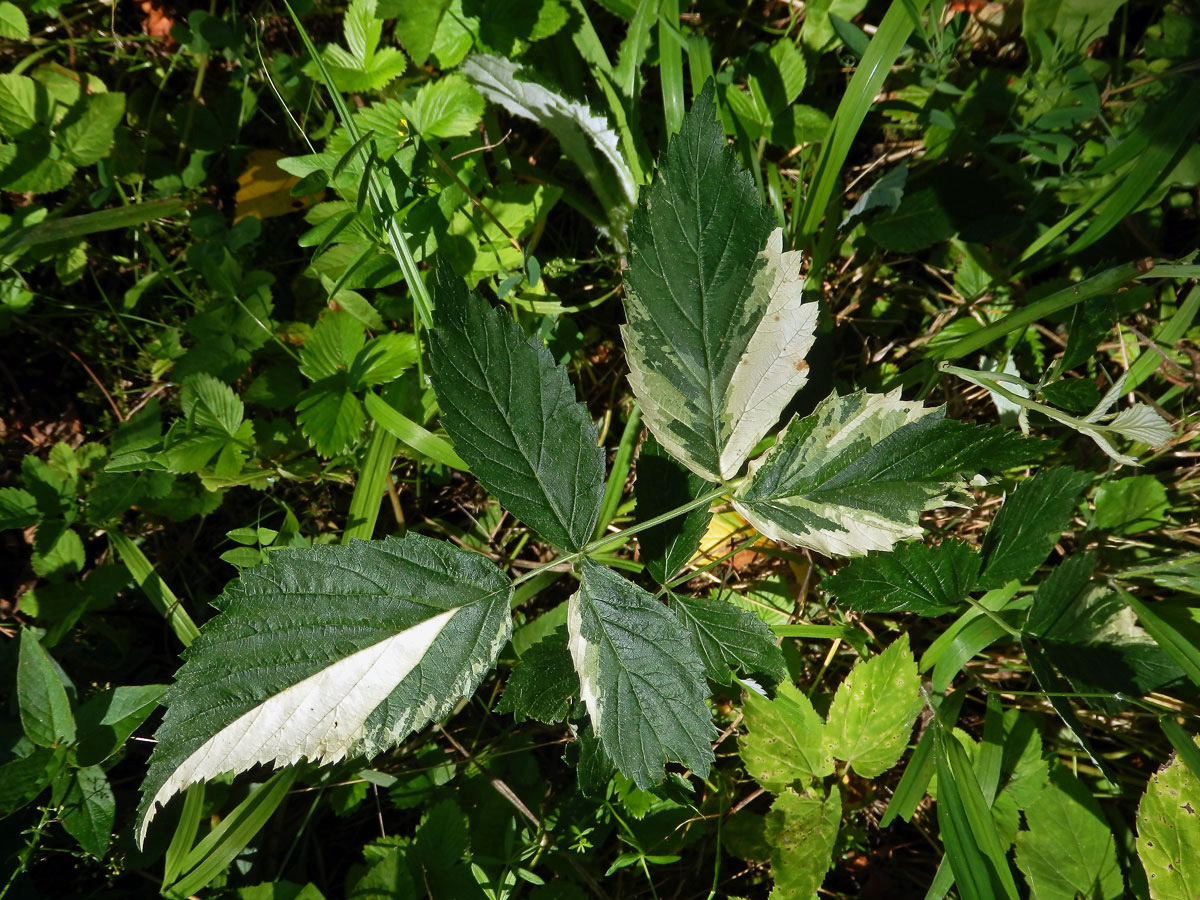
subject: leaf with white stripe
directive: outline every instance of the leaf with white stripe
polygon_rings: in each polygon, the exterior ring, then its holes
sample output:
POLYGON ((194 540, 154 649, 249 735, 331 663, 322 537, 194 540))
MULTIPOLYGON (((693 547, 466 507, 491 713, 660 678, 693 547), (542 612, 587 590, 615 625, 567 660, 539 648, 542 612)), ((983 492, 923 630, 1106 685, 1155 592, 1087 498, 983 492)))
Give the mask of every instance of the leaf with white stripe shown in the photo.
POLYGON ((663 446, 695 473, 715 483, 739 472, 753 446, 771 429, 808 374, 804 358, 813 341, 817 304, 805 302, 800 253, 783 251, 782 232, 773 226, 774 216, 761 203, 752 178, 726 143, 710 87, 699 95, 660 162, 652 184, 643 190, 629 230, 631 250, 625 279, 627 324, 622 328, 633 388, 649 428, 663 446))
POLYGON ((611 221, 620 221, 624 218, 620 210, 632 207, 637 195, 637 181, 621 150, 619 137, 606 118, 594 112, 585 105, 568 99, 557 90, 531 80, 529 72, 513 61, 487 54, 474 54, 461 63, 459 71, 468 78, 485 98, 503 107, 513 114, 534 121, 552 133, 567 157, 578 166, 609 213, 611 221), (598 151, 608 165, 602 165, 593 152, 598 151))
POLYGON ((568 644, 580 681, 580 694, 602 746, 619 770, 644 790, 662 781, 664 763, 676 761, 705 777, 714 759, 710 742, 716 735, 706 703, 703 664, 678 620, 649 594, 598 563, 583 558, 580 589, 570 598, 567 618, 568 644))
POLYGON ((214 603, 220 611, 186 652, 186 661, 163 699, 167 708, 144 785, 138 825, 139 842, 160 806, 191 784, 266 763, 284 766, 303 759, 324 764, 353 756, 370 756, 398 743, 416 729, 449 713, 459 699, 472 694, 511 634, 510 580, 483 556, 413 534, 402 539, 276 552, 267 564, 245 571, 214 603))
POLYGON ((973 426, 943 418, 945 410, 899 399, 899 389, 886 394, 855 393, 844 396, 830 395, 808 417, 793 419, 768 452, 751 464, 750 475, 734 496, 734 507, 763 534, 772 539, 813 549, 829 556, 853 556, 889 548, 898 541, 920 537, 919 516, 923 510, 945 504, 948 493, 962 481, 960 476, 1011 463, 1037 449, 1002 429, 973 426))
MULTIPOLYGON (((765 293, 768 302, 757 327, 736 366, 727 389, 724 416, 730 430, 720 456, 720 474, 724 479, 736 475, 757 443, 776 425, 784 409, 807 380, 809 367, 805 359, 815 339, 818 304, 804 301, 805 280, 800 274, 802 254, 798 251, 783 252, 782 230, 777 228, 770 234, 764 252, 766 263, 763 272, 771 282, 765 293)), ((751 298, 751 303, 763 301, 764 292, 758 288, 751 298)))

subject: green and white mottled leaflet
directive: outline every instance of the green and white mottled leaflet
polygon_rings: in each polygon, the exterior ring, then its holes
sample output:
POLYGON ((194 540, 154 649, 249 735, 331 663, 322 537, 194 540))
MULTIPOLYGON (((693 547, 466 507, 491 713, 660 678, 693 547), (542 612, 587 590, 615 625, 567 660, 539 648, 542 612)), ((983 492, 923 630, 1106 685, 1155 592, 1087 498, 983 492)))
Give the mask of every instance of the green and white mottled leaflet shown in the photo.
POLYGON ((811 548, 830 556, 849 556, 889 548, 897 541, 920 537, 919 512, 940 501, 957 480, 952 472, 945 472, 938 456, 959 446, 941 448, 930 440, 943 417, 943 411, 900 399, 898 390, 884 394, 857 393, 826 398, 807 418, 794 418, 771 449, 752 464, 749 477, 734 496, 734 507, 768 538, 811 548))
POLYGON ((800 252, 783 252, 782 232, 773 226, 773 216, 760 202, 752 178, 726 143, 709 86, 699 95, 661 160, 652 184, 643 190, 629 230, 631 250, 625 279, 627 324, 622 328, 633 390, 639 401, 648 427, 665 449, 699 475, 714 483, 736 476, 759 440, 776 424, 784 408, 807 378, 805 357, 812 344, 817 317, 817 303, 805 303, 800 252))
MULTIPOLYGON (((756 444, 776 426, 783 411, 807 378, 806 355, 814 340, 818 303, 807 302, 800 253, 783 251, 782 234, 717 123, 711 85, 698 96, 660 161, 653 182, 642 191, 630 228, 629 266, 625 276, 627 324, 622 327, 632 387, 651 433, 668 453, 705 481, 727 483, 744 468, 756 444)), ((764 536, 838 557, 889 549, 897 541, 920 537, 919 513, 941 504, 963 476, 1001 467, 1031 454, 1007 432, 946 421, 943 410, 901 400, 898 390, 881 396, 863 392, 826 398, 810 416, 793 419, 766 455, 749 463, 749 474, 733 494, 734 505, 764 536)))
POLYGON ((163 700, 168 710, 157 733, 138 818, 139 843, 158 809, 186 786, 267 762, 282 766, 304 759, 322 764, 357 755, 371 755, 396 744, 416 729, 449 713, 458 700, 473 693, 511 633, 511 581, 486 558, 446 543, 411 534, 401 539, 276 552, 266 564, 244 571, 214 603, 220 611, 186 652, 186 661, 163 700))
POLYGON ((644 790, 661 781, 665 762, 679 762, 703 777, 708 772, 714 757, 710 742, 716 735, 706 703, 702 663, 680 622, 654 597, 600 564, 586 558, 582 562, 580 589, 570 598, 567 618, 568 646, 580 680, 580 695, 589 713, 592 727, 605 751, 622 772, 644 790))
POLYGON ((530 79, 531 72, 523 71, 519 63, 492 55, 474 54, 463 61, 459 69, 487 99, 502 106, 511 113, 536 122, 554 135, 563 151, 580 169, 613 219, 619 222, 625 220, 637 197, 637 182, 621 150, 619 137, 606 118, 595 113, 583 104, 570 100, 557 91, 530 79), (593 151, 598 151, 608 165, 601 164, 593 151))

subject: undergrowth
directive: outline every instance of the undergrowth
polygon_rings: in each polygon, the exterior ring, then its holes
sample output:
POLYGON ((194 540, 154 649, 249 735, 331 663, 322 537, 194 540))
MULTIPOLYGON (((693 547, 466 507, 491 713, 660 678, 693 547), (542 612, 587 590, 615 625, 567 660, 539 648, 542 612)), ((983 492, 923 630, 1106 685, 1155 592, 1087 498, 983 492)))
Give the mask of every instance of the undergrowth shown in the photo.
POLYGON ((1196 745, 1200 639, 1195 402, 1200 18, 1193 2, 763 2, 424 0, 186 5, 0 2, 0 383, 1 664, 11 677, 0 728, 0 896, 615 898, 1001 897, 1193 900, 1200 889, 1200 752, 1196 745))

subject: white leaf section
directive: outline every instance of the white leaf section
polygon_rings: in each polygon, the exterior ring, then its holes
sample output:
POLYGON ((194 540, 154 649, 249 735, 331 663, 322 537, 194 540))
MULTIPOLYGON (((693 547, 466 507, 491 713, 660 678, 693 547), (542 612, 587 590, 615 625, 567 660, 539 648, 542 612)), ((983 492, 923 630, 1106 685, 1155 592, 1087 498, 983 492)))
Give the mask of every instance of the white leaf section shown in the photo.
POLYGON ((791 529, 757 514, 755 509, 734 500, 733 505, 762 535, 779 542, 807 547, 830 557, 860 556, 869 552, 890 550, 897 542, 921 537, 923 532, 919 525, 895 521, 887 516, 863 510, 830 506, 799 499, 786 499, 778 502, 780 506, 789 507, 796 513, 806 512, 812 516, 827 520, 835 527, 791 529))
POLYGON ((770 299, 765 313, 736 366, 727 390, 724 417, 731 430, 720 455, 720 475, 727 480, 738 473, 752 449, 777 422, 787 404, 808 379, 808 366, 805 359, 814 341, 818 304, 802 302, 805 280, 800 273, 802 255, 800 251, 783 252, 782 229, 776 228, 770 235, 763 253, 767 263, 756 277, 756 290, 762 290, 764 281, 770 299))
POLYGON ((749 466, 749 477, 733 498, 733 507, 767 538, 813 549, 829 556, 852 556, 890 548, 896 541, 920 537, 919 512, 931 504, 944 505, 949 486, 942 479, 922 480, 915 462, 905 468, 907 474, 897 475, 897 467, 906 461, 914 461, 922 448, 918 438, 909 446, 885 456, 868 456, 870 449, 906 426, 941 413, 918 402, 903 401, 899 389, 885 394, 858 393, 841 397, 834 394, 821 403, 808 418, 793 419, 772 448, 749 466))
POLYGON ((485 54, 468 56, 459 69, 487 99, 504 107, 511 113, 533 120, 554 134, 568 157, 579 166, 595 190, 597 178, 604 178, 593 162, 589 142, 600 152, 612 167, 623 197, 602 198, 631 204, 636 203, 637 185, 632 171, 621 153, 618 136, 605 117, 597 114, 581 103, 569 100, 545 86, 520 78, 521 65, 513 61, 485 54))
POLYGON ((1139 402, 1121 411, 1107 426, 1109 430, 1117 432, 1128 439, 1144 443, 1153 448, 1161 447, 1173 438, 1173 430, 1168 422, 1150 406, 1139 402))
POLYGON ((1120 464, 1138 467, 1142 464, 1132 455, 1120 453, 1115 447, 1106 430, 1102 431, 1099 427, 1085 426, 1074 426, 1079 433, 1088 437, 1094 442, 1105 455, 1120 464))
MULTIPOLYGON (((987 389, 1002 423, 1011 425, 1025 411, 1023 407, 993 390, 987 389)), ((1001 366, 998 361, 982 355, 979 360, 979 369, 985 372, 995 372, 1021 378, 1021 374, 1011 353, 1001 366)), ((1006 381, 1003 385, 1004 389, 1026 399, 1030 399, 1030 391, 1026 387, 1006 381)))
POLYGON ((582 620, 580 608, 580 592, 576 592, 569 600, 567 616, 568 646, 580 683, 580 698, 584 703, 593 725, 594 733, 599 734, 602 710, 601 695, 598 682, 599 674, 598 649, 595 644, 588 642, 582 633, 582 620))
POLYGON ((404 631, 350 655, 273 696, 220 730, 187 758, 153 796, 137 836, 140 845, 158 808, 185 787, 231 771, 243 771, 261 762, 284 766, 304 759, 325 764, 343 758, 364 735, 367 718, 423 659, 436 639, 460 608, 454 608, 433 616, 404 631))

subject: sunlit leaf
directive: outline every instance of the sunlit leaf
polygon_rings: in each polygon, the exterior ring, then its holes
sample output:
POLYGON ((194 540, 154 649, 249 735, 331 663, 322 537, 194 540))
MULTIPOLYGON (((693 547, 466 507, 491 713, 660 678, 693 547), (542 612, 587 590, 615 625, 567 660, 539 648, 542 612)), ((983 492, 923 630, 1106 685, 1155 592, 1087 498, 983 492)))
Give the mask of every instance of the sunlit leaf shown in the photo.
POLYGON ((569 648, 580 680, 580 695, 604 750, 622 772, 645 790, 662 780, 664 763, 679 762, 703 777, 714 761, 710 742, 716 734, 704 701, 702 662, 678 623, 663 604, 610 570, 585 557, 579 591, 571 597, 568 615, 569 648))
POLYGON ((484 557, 412 533, 403 539, 274 552, 267 563, 245 571, 215 602, 222 612, 205 626, 164 699, 167 712, 156 738, 139 813, 139 841, 159 807, 186 786, 265 762, 281 766, 304 759, 325 763, 390 747, 427 722, 447 713, 459 699, 472 693, 510 635, 509 580, 484 557))
POLYGON ((897 763, 910 738, 913 726, 922 707, 919 676, 906 633, 883 652, 857 664, 838 688, 830 708, 824 732, 826 750, 837 759, 847 762, 859 775, 869 778, 878 776, 897 763))
POLYGON ((1137 852, 1147 876, 1151 900, 1191 900, 1200 895, 1200 778, 1193 774, 1179 758, 1174 758, 1151 778, 1139 805, 1137 817, 1137 852))
POLYGON ((832 853, 841 821, 842 804, 839 789, 835 786, 828 797, 799 794, 788 787, 776 799, 766 817, 765 837, 772 849, 771 864, 774 887, 770 895, 771 900, 810 900, 815 897, 832 863, 832 853))
POLYGON ((823 724, 806 696, 793 685, 787 682, 779 684, 775 700, 769 700, 752 690, 746 690, 743 706, 747 734, 739 740, 739 750, 747 771, 762 787, 778 794, 795 782, 807 783, 833 773, 833 760, 824 741, 823 724))

